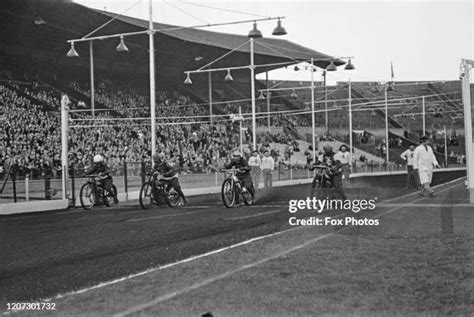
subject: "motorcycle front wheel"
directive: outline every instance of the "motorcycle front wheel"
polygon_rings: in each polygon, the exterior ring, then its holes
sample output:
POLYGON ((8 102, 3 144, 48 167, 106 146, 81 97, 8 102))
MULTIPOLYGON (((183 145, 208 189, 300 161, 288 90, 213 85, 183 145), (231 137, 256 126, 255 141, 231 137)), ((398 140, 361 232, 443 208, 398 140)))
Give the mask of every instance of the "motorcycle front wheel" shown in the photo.
POLYGON ((152 185, 150 182, 145 182, 141 188, 139 198, 140 205, 143 209, 147 209, 151 208, 154 200, 152 185))
POLYGON ((230 208, 234 206, 235 202, 235 195, 234 184, 233 180, 229 179, 227 179, 223 182, 222 186, 221 193, 223 204, 228 208, 230 208))
POLYGON ((91 183, 86 183, 81 187, 80 194, 80 202, 82 207, 86 210, 90 210, 94 206, 96 198, 94 192, 93 187, 91 183))

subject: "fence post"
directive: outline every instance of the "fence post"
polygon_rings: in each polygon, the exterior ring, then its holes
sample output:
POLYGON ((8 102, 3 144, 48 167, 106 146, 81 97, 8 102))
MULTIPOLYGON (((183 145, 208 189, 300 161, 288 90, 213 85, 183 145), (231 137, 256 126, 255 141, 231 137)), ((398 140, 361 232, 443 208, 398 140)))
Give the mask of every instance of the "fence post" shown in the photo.
POLYGON ((293 180, 293 167, 291 163, 290 163, 289 167, 290 165, 290 180, 293 180))
POLYGON ((281 162, 279 162, 278 167, 278 179, 280 182, 281 178, 281 162))
POLYGON ((125 200, 128 201, 128 176, 127 163, 124 159, 123 164, 124 182, 124 189, 126 197, 125 200))
POLYGON ((141 185, 143 186, 145 182, 145 163, 142 159, 141 164, 141 174, 140 172, 141 180, 141 185))
POLYGON ((16 171, 14 171, 14 173, 12 175, 12 180, 13 190, 14 202, 17 203, 17 199, 16 184, 16 171))
MULTIPOLYGON (((44 173, 43 172, 44 181, 45 199, 47 200, 51 200, 51 184, 50 177, 44 173)), ((67 182, 67 179, 64 180, 62 180, 67 182)), ((66 187, 67 189, 67 186, 66 187)))
POLYGON ((71 174, 70 172, 71 178, 71 208, 75 207, 76 202, 75 187, 75 168, 74 163, 71 163, 71 174))
POLYGON ((25 177, 25 200, 28 201, 29 201, 29 174, 27 173, 25 177))
POLYGON ((216 170, 215 175, 215 185, 217 188, 218 184, 218 174, 216 170))

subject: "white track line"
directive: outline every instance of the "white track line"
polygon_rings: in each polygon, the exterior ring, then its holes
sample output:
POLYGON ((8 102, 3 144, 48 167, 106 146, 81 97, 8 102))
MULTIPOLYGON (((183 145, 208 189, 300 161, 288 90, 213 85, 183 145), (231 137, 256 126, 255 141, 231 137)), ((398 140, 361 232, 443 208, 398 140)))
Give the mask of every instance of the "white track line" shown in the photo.
MULTIPOLYGON (((51 298, 39 300, 46 302, 70 296, 81 294, 92 290, 119 283, 136 277, 145 275, 153 272, 189 262, 215 254, 216 254, 241 246, 260 240, 268 238, 299 229, 305 228, 305 226, 297 226, 289 229, 258 237, 253 238, 230 246, 218 249, 199 255, 191 257, 172 263, 161 266, 148 269, 144 271, 129 275, 124 277, 109 281, 100 283, 93 286, 75 291, 59 294, 51 298)), ((381 217, 385 215, 401 208, 402 207, 397 207, 377 216, 381 217)), ((446 183, 434 186, 433 188, 435 188, 461 180, 457 179, 446 183)), ((405 196, 410 196, 417 193, 413 193, 406 195, 395 198, 398 199, 402 198, 405 196)), ((5 311, 2 315, 8 315, 14 311, 5 311)), ((336 233, 350 227, 346 227, 334 233, 336 233)), ((453 186, 445 190, 447 190, 456 186, 453 186)), ((388 200, 393 202, 394 199, 388 200)))
POLYGON ((97 289, 131 279, 136 277, 141 276, 160 270, 175 266, 181 264, 189 262, 215 254, 216 254, 257 241, 282 234, 282 233, 298 229, 300 227, 297 227, 278 232, 270 234, 253 238, 242 242, 218 249, 202 254, 194 256, 172 263, 150 269, 113 280, 97 284, 91 287, 85 288, 79 290, 57 295, 51 298, 46 299, 42 300, 47 302, 58 299, 87 292, 91 290, 97 289))
POLYGON ((261 216, 271 214, 279 213, 282 211, 280 210, 273 210, 271 211, 263 212, 255 214, 243 216, 229 218, 223 219, 226 221, 232 221, 244 219, 252 218, 261 216))
MULTIPOLYGON (((397 197, 387 200, 384 201, 378 206, 383 205, 384 205, 388 203, 399 199, 406 198, 417 195, 419 193, 418 189, 417 191, 397 197)), ((433 188, 437 188, 441 186, 448 185, 459 181, 466 177, 461 177, 448 182, 433 186, 433 188)), ((458 185, 454 186, 455 187, 458 185)))
POLYGON ((289 253, 296 251, 316 242, 332 236, 348 228, 347 227, 340 230, 311 239, 302 244, 257 261, 244 265, 236 269, 228 271, 224 273, 183 288, 174 292, 169 293, 159 297, 149 302, 138 305, 130 308, 125 311, 112 315, 118 317, 124 316, 138 312, 151 307, 160 303, 189 292, 208 285, 215 282, 231 276, 242 271, 252 268, 288 254, 289 253))
POLYGON ((148 217, 131 219, 124 221, 127 222, 135 222, 144 221, 152 219, 157 219, 171 217, 176 217, 180 216, 193 214, 206 212, 209 210, 205 209, 207 210, 200 210, 182 213, 177 213, 161 215, 148 217))
MULTIPOLYGON (((285 205, 278 204, 262 205, 257 204, 255 205, 247 206, 245 207, 256 208, 266 208, 277 207, 281 207, 285 205)), ((243 208, 246 205, 242 205, 243 208)))
MULTIPOLYGON (((376 215, 376 218, 380 218, 383 216, 392 212, 400 209, 403 208, 402 204, 396 204, 396 207, 385 212, 380 214, 376 215)), ((452 189, 460 185, 458 184, 454 184, 456 185, 450 186, 439 191, 438 192, 438 193, 442 193, 452 189)), ((417 199, 416 199, 410 203, 413 204, 423 200, 427 198, 425 197, 421 197, 417 199)), ((434 188, 436 188, 446 184, 452 183, 455 181, 452 181, 447 183, 438 185, 433 187, 434 188)))
POLYGON ((410 208, 415 207, 430 207, 434 208, 439 207, 473 207, 473 205, 471 204, 466 203, 454 204, 438 204, 434 203, 430 204, 426 204, 420 203, 421 204, 411 203, 403 203, 401 204, 386 204, 382 206, 387 207, 397 207, 397 206, 410 208))
MULTIPOLYGON (((173 292, 163 295, 149 302, 134 306, 122 312, 118 313, 112 316, 121 317, 142 311, 160 303, 192 291, 228 277, 240 272, 257 266, 303 248, 311 244, 335 235, 352 227, 345 227, 337 231, 317 237, 297 246, 278 253, 269 257, 242 266, 236 269, 228 271, 224 273, 211 278, 206 279, 202 281, 173 292)), ((376 216, 380 218, 402 208, 403 207, 398 206, 376 216)), ((456 184, 438 192, 440 193, 444 192, 459 185, 456 184)), ((413 201, 415 202, 424 199, 423 197, 413 201)), ((435 187, 441 186, 445 184, 441 184, 435 187)))

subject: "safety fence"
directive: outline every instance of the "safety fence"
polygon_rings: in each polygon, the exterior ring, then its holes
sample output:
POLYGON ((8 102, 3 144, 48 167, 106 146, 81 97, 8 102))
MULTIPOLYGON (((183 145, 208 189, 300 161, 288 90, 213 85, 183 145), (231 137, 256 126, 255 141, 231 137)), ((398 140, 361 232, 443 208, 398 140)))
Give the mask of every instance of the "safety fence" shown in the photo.
MULTIPOLYGON (((13 175, 6 172, 0 179, 0 203, 8 203, 29 201, 62 199, 62 183, 60 173, 55 177, 49 176, 30 177, 30 175, 13 175)), ((118 192, 126 194, 139 191, 151 169, 151 162, 141 161, 139 162, 123 162, 119 165, 112 168, 113 181, 117 188, 118 192)), ((216 187, 221 185, 224 180, 225 175, 219 171, 195 172, 188 170, 180 172, 179 176, 180 184, 184 190, 189 189, 216 187)), ((273 181, 308 179, 313 178, 314 173, 309 171, 305 165, 292 165, 279 162, 272 173, 273 181)), ((79 196, 81 187, 87 180, 84 170, 70 165, 68 183, 66 187, 67 193, 66 197, 71 201, 72 206, 79 196)), ((405 166, 394 164, 383 164, 354 162, 351 173, 359 173, 384 172, 406 170, 405 166)), ((254 177, 254 181, 258 181, 259 187, 263 187, 263 176, 261 172, 254 177)), ((450 167, 459 167, 459 165, 454 165, 450 167)))

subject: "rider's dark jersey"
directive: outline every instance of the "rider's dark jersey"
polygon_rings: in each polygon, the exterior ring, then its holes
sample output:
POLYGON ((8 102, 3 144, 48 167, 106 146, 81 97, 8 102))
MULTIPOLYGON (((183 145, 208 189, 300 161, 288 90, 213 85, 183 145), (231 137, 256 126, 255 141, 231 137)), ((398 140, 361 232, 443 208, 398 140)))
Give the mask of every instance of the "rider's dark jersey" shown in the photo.
POLYGON ((331 151, 332 152, 324 152, 322 156, 318 159, 317 159, 315 163, 311 165, 309 169, 311 170, 311 171, 315 169, 315 166, 319 165, 331 167, 330 168, 327 172, 331 175, 336 175, 342 173, 342 165, 340 161, 338 160, 334 160, 334 157, 335 153, 331 151))
POLYGON ((109 167, 105 164, 99 163, 101 164, 95 163, 89 168, 85 172, 86 175, 97 174, 108 174, 110 177, 110 171, 109 167))
POLYGON ((168 163, 164 161, 160 164, 155 164, 154 166, 154 170, 164 177, 174 177, 177 173, 177 171, 168 163))
POLYGON ((242 157, 237 160, 233 160, 228 164, 224 166, 225 169, 229 169, 234 168, 241 170, 236 173, 237 174, 235 175, 239 177, 245 177, 249 175, 250 175, 250 171, 251 169, 246 160, 242 157))

